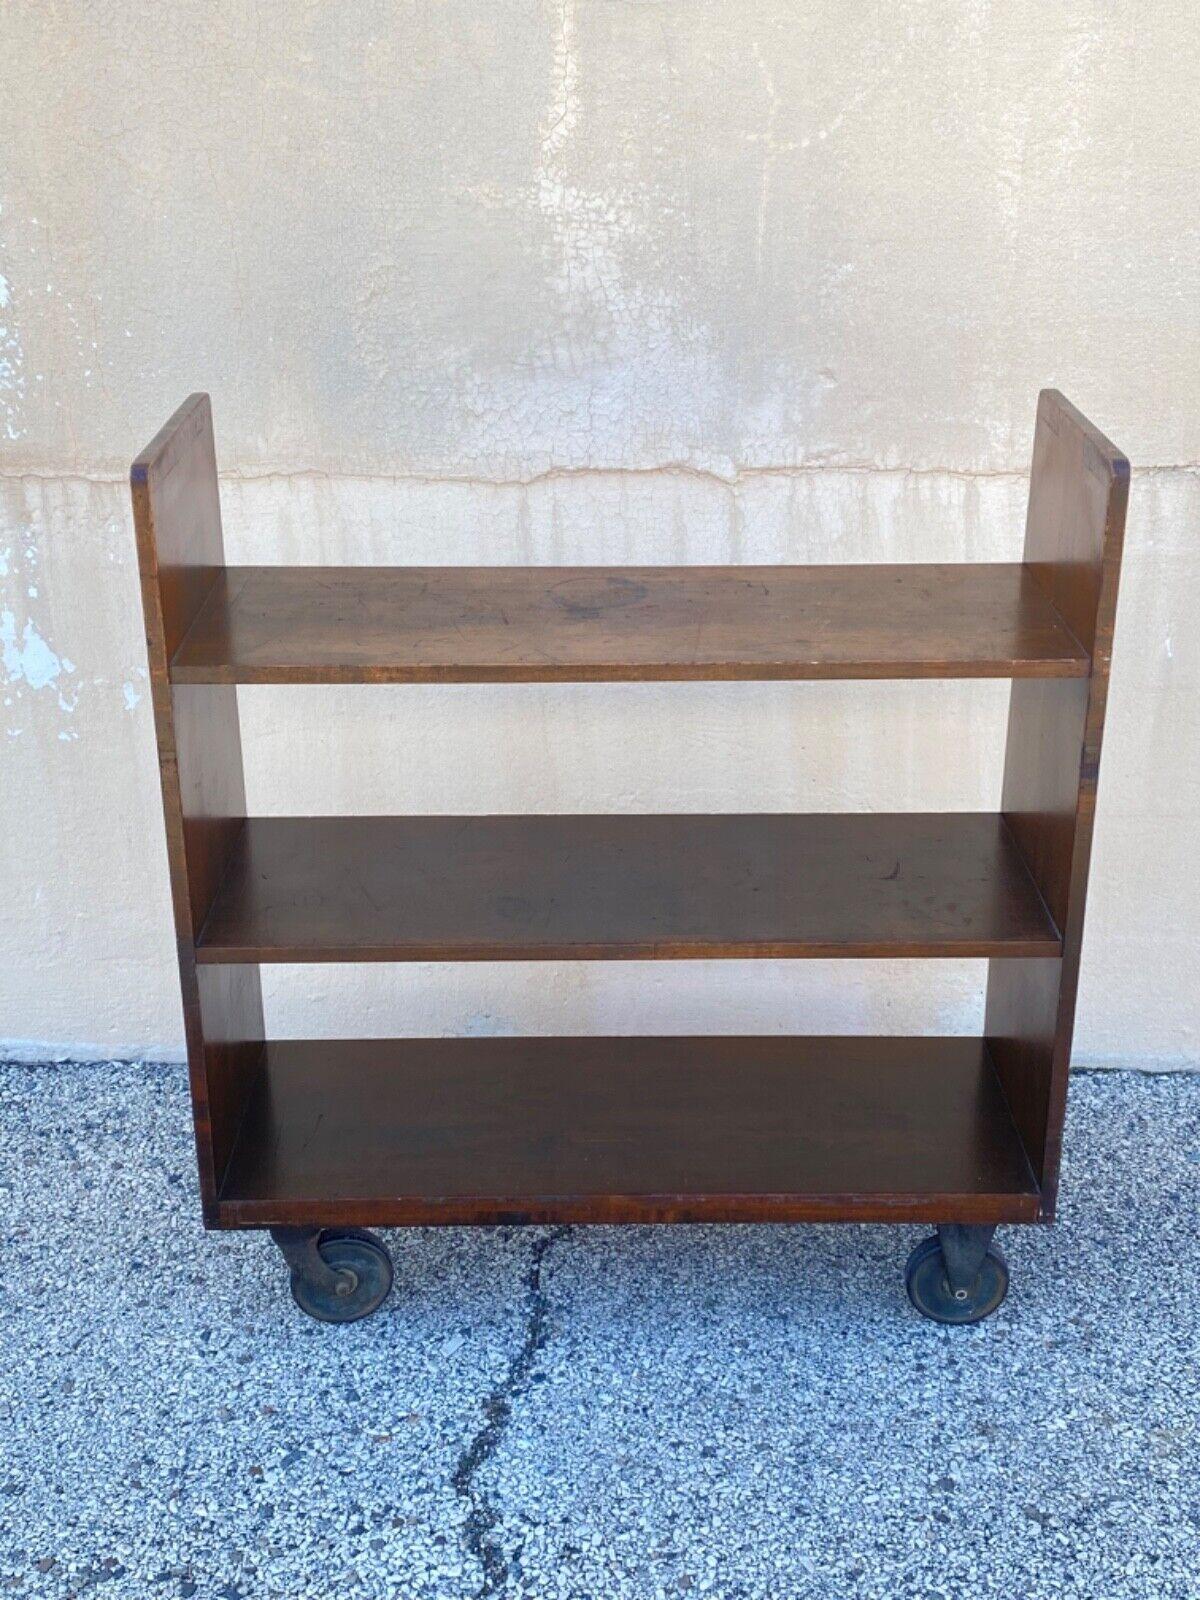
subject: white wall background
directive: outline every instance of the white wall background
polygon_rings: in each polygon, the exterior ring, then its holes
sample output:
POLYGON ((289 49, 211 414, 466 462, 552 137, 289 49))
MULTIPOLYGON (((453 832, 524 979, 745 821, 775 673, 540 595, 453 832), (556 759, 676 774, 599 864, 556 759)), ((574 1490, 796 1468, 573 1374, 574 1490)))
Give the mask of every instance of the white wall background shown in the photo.
MULTIPOLYGON (((840 0, 524 0, 263 4, 255 0, 81 0, 0 10, 0 823, 0 1035, 15 1054, 177 1055, 182 1039, 127 487, 127 462, 190 389, 213 393, 231 560, 366 562, 646 562, 1016 558, 1037 388, 1058 385, 1129 453, 1135 468, 1076 1049, 1077 1061, 1196 1065, 1200 914, 1193 854, 1200 774, 1200 121, 1194 109, 1200 14, 1183 0, 900 0, 846 7, 840 0)), ((252 803, 261 810, 455 811, 987 807, 997 804, 1005 684, 866 684, 255 690, 242 697, 252 803)), ((290 1032, 972 1030, 980 1019, 979 968, 967 963, 745 963, 270 969, 271 1021, 290 1032)))

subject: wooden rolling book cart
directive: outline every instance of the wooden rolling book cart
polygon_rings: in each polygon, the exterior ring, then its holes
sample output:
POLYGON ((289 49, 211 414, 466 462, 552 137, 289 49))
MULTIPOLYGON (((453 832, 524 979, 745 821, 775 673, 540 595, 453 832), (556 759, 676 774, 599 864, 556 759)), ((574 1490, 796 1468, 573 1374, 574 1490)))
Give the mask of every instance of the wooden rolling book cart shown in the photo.
POLYGON ((226 567, 209 399, 191 396, 132 465, 132 488, 165 811, 204 1220, 209 1228, 268 1227, 288 1262, 295 1300, 317 1318, 349 1322, 375 1309, 391 1287, 391 1260, 366 1225, 858 1220, 936 1224, 909 1259, 906 1284, 916 1309, 943 1322, 975 1322, 1001 1303, 1009 1275, 992 1237, 998 1224, 1048 1222, 1054 1215, 1097 780, 1129 478, 1127 460, 1054 390, 1040 396, 1023 563, 693 568, 346 568, 226 567), (247 817, 236 685, 765 679, 1012 678, 1003 790, 998 813, 368 817, 247 817), (679 959, 732 957, 987 957, 989 966, 983 1037, 744 1037, 284 1040, 266 1038, 259 977, 262 962, 679 959))

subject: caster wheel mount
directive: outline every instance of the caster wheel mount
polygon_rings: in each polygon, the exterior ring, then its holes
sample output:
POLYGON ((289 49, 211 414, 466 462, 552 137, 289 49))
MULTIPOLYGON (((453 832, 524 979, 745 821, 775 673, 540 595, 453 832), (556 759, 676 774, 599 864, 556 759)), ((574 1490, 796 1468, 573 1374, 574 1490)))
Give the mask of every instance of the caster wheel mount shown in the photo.
POLYGON ((307 1315, 325 1323, 348 1323, 361 1320, 376 1310, 386 1298, 393 1283, 393 1268, 387 1249, 374 1234, 358 1228, 271 1228, 271 1235, 289 1265, 291 1292, 296 1303, 307 1315))
POLYGON ((942 1224, 937 1233, 918 1244, 908 1259, 905 1274, 907 1293, 916 1310, 933 1321, 949 1325, 964 1325, 979 1322, 993 1313, 1004 1300, 1009 1284, 1009 1271, 1003 1254, 992 1241, 993 1228, 942 1224))

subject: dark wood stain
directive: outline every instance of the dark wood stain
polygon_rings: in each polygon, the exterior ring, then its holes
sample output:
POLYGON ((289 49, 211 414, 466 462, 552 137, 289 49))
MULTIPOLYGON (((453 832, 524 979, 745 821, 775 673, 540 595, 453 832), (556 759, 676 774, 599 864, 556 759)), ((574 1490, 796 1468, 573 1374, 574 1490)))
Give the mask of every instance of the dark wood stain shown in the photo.
POLYGON ((1100 753, 1129 480, 1127 460, 1054 390, 1040 396, 1023 564, 732 568, 226 568, 209 399, 192 395, 133 465, 131 477, 204 1214, 207 1225, 545 1221, 829 1220, 1048 1221, 1054 1214, 1100 753), (1000 814, 246 819, 236 683, 758 679, 1003 676, 1014 679, 1000 814), (259 966, 264 961, 708 957, 749 956, 990 956, 984 1039, 735 1038, 265 1042, 259 966))
POLYGON ((1004 815, 1064 937, 1060 961, 991 965, 984 1028, 1008 1100, 1042 1186, 1044 1220, 1052 1219, 1056 1199, 1098 778, 1130 475, 1128 460, 1056 391, 1043 391, 1039 400, 1024 554, 1027 565, 1093 658, 1090 677, 1081 683, 1016 682, 1012 689, 1002 801, 1004 815))
POLYGON ((713 1037, 709 1038, 594 1038, 272 1042, 221 1198, 222 1223, 426 1223, 570 1220, 583 1222, 941 1218, 947 1208, 970 1220, 1032 1220, 1038 1207, 1037 1187, 979 1039, 713 1037))
POLYGON ((206 1221, 212 1220, 217 1192, 261 1054, 265 1035, 258 970, 202 973, 196 967, 195 942, 246 815, 236 689, 171 685, 167 664, 222 571, 224 559, 213 432, 208 396, 191 395, 131 466, 131 485, 152 699, 155 721, 202 1200, 206 1221))
POLYGON ((219 575, 172 663, 177 682, 484 682, 1001 676, 1086 677, 1089 659, 1042 588, 1018 563, 714 568, 233 568, 219 575))
POLYGON ((871 814, 809 814, 255 818, 246 824, 198 943, 201 961, 482 960, 944 955, 1058 955, 1060 938, 1002 818, 987 814, 871 814))

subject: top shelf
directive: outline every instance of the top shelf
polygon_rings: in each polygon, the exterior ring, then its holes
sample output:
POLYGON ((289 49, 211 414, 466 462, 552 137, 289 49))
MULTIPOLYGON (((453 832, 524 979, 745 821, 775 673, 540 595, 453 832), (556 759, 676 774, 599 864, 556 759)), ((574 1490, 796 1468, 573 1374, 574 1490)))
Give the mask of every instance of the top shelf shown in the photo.
POLYGON ((638 567, 237 567, 217 569, 211 590, 170 664, 177 683, 404 683, 1000 677, 1082 678, 1090 673, 1090 658, 1027 568, 1020 564, 871 564, 834 566, 638 567))

